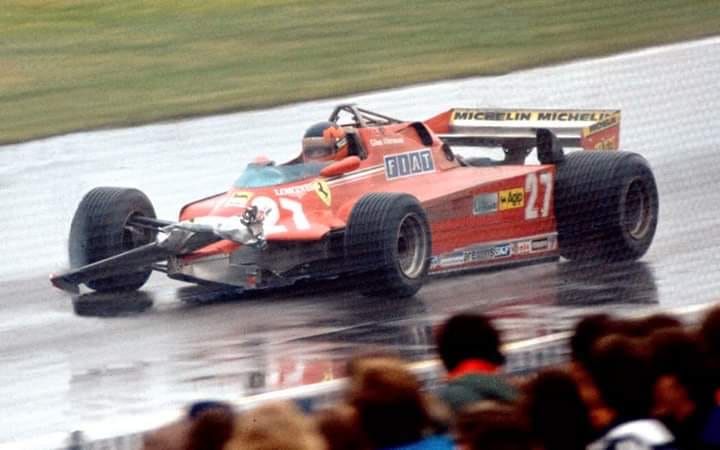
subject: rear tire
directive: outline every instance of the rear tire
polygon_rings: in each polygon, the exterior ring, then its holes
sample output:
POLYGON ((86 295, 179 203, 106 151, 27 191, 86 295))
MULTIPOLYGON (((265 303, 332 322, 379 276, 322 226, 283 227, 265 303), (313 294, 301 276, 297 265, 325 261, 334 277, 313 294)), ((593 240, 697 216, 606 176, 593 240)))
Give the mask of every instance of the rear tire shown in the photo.
POLYGON ((352 209, 346 230, 345 238, 346 258, 351 267, 364 273, 360 290, 366 296, 381 296, 404 297, 412 296, 421 288, 427 277, 432 250, 432 245, 430 229, 426 214, 416 198, 408 194, 386 193, 369 193, 362 197, 352 209))
POLYGON ((555 203, 560 251, 563 257, 572 260, 607 262, 635 260, 641 257, 649 248, 655 233, 658 217, 658 194, 654 176, 646 160, 640 155, 628 152, 586 151, 571 153, 566 156, 565 161, 557 165, 556 199, 555 203))
MULTIPOLYGON (((136 189, 108 187, 97 187, 88 192, 81 201, 77 209, 72 222, 69 239, 69 258, 71 267, 76 268, 125 252, 154 241, 156 234, 154 230, 136 227, 129 224, 131 218, 137 216, 155 218, 155 212, 152 204, 145 194, 136 189)), ((151 267, 128 267, 127 273, 96 279, 86 283, 89 288, 99 292, 124 292, 137 290, 147 281, 152 271, 151 267)))

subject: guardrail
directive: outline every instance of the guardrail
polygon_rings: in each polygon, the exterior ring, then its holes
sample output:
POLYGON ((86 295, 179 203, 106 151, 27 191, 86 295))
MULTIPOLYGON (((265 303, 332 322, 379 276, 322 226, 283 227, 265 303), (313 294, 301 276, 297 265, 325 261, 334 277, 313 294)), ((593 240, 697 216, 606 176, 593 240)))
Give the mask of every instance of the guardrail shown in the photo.
MULTIPOLYGON (((142 448, 143 433, 181 417, 182 411, 166 411, 124 419, 116 418, 100 424, 90 424, 70 433, 57 433, 14 443, 0 444, 0 450, 135 450, 142 448)), ((525 375, 546 367, 561 364, 569 359, 568 342, 571 332, 562 332, 542 337, 515 342, 503 346, 507 359, 504 371, 510 375, 525 375)), ((291 400, 297 402, 305 411, 312 411, 338 401, 344 392, 345 380, 337 379, 319 383, 276 391, 235 399, 224 399, 230 402, 240 411, 247 410, 262 403, 274 400, 291 400)), ((439 360, 435 359, 411 363, 409 367, 421 381, 426 389, 433 390, 443 381, 445 372, 439 360)), ((699 316, 715 304, 704 304, 664 311, 676 315, 689 324, 696 323, 699 316)))

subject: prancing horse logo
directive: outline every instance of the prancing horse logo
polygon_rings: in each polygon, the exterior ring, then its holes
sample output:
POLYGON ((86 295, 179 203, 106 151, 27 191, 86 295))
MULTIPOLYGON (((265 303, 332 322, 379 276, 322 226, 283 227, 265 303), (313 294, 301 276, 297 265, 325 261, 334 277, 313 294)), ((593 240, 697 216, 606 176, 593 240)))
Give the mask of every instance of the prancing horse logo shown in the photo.
POLYGON ((327 206, 331 206, 331 192, 329 186, 325 180, 316 180, 314 184, 315 191, 318 196, 327 206))

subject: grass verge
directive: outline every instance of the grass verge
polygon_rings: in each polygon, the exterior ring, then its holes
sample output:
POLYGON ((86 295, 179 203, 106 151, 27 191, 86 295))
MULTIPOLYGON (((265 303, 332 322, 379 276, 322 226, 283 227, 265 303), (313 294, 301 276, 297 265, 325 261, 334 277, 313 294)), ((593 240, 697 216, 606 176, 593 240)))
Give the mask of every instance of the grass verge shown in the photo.
POLYGON ((2 0, 0 16, 0 143, 9 143, 82 129, 135 124, 188 116, 247 109, 434 80, 497 73, 575 58, 608 54, 631 48, 689 39, 720 33, 720 8, 711 0, 517 0, 509 1, 487 0, 366 0, 362 2, 315 1, 145 0, 2 0))

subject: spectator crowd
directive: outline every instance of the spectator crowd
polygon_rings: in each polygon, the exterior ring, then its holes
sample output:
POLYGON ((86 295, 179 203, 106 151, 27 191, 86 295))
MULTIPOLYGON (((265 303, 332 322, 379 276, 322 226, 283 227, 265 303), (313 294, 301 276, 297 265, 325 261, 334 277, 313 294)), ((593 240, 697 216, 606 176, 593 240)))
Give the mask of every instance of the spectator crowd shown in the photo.
POLYGON ((604 314, 589 315, 577 323, 570 341, 570 363, 515 380, 502 372, 505 359, 500 335, 490 319, 480 314, 459 314, 448 319, 436 333, 437 352, 448 374, 440 390, 428 393, 402 360, 393 354, 374 353, 356 357, 347 363, 348 383, 343 400, 329 408, 306 415, 292 402, 269 403, 248 411, 238 412, 223 402, 199 402, 192 405, 184 418, 145 435, 144 450, 445 450, 697 450, 720 449, 720 306, 707 313, 699 326, 690 328, 671 315, 659 314, 639 319, 626 319, 604 314))

